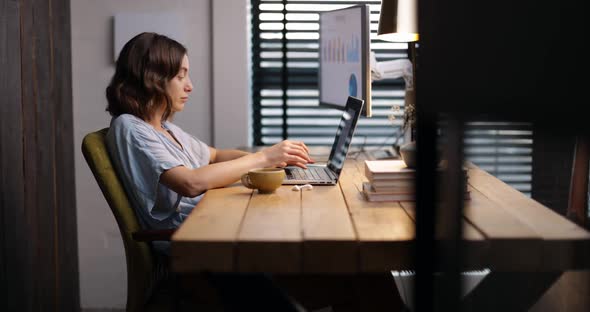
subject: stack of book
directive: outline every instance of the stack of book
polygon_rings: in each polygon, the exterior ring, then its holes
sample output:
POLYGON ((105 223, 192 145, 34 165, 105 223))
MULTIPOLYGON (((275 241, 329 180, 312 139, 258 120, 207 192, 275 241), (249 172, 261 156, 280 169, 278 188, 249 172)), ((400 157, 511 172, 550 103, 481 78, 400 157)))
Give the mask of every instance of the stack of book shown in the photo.
MULTIPOLYGON (((363 193, 368 201, 415 201, 415 170, 407 167, 402 160, 365 160, 365 172, 368 182, 363 182, 363 193)), ((465 199, 469 199, 469 192, 467 188, 467 170, 465 167, 463 176, 465 180, 465 199)))

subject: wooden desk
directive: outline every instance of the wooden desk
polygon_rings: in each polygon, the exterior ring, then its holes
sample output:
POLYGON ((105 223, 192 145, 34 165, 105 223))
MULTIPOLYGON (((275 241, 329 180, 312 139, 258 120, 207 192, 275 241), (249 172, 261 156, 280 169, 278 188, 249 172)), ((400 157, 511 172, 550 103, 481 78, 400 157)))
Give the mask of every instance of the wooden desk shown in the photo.
MULTIPOLYGON (((314 273, 358 273, 408 269, 413 268, 414 220, 414 205, 410 202, 367 202, 360 192, 361 183, 366 180, 362 161, 348 161, 337 186, 317 186, 312 191, 294 192, 290 186, 282 186, 273 194, 259 194, 238 184, 208 191, 200 203, 172 238, 172 268, 178 272, 198 272, 203 270, 227 272, 314 273)), ((586 269, 590 267, 590 233, 478 168, 473 166, 468 171, 471 200, 466 201, 464 212, 464 234, 469 267, 506 271, 548 271, 574 269, 586 269)))
MULTIPOLYGON (((283 186, 273 194, 259 194, 238 184, 225 188, 210 190, 172 238, 172 269, 180 273, 197 273, 203 271, 230 272, 266 272, 283 275, 353 275, 379 273, 413 268, 414 224, 414 205, 410 202, 366 202, 360 191, 362 182, 366 181, 363 161, 347 161, 337 186, 317 186, 312 191, 293 192, 290 186, 283 186)), ((498 289, 524 288, 537 282, 542 288, 532 291, 537 298, 566 270, 590 268, 590 233, 475 166, 471 166, 468 171, 471 200, 466 201, 464 212, 464 241, 467 264, 466 268, 489 268, 494 272, 511 272, 510 276, 502 275, 498 278, 486 278, 488 286, 477 287, 485 290, 475 293, 469 305, 499 308, 488 303, 498 303, 498 289), (501 287, 508 281, 512 288, 501 287)))

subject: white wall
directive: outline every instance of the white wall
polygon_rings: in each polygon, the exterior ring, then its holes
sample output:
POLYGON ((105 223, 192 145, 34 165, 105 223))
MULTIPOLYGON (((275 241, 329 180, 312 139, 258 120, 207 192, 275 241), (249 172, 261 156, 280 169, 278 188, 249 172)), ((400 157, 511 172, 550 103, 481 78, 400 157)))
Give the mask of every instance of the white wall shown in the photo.
POLYGON ((248 12, 250 12, 249 1, 243 0, 214 0, 212 4, 213 50, 213 97, 215 105, 213 109, 214 130, 213 139, 214 145, 219 148, 229 148, 248 145, 251 131, 248 121, 251 114, 249 102, 243 102, 250 100, 248 79, 250 63, 248 44, 250 38, 248 12), (238 129, 246 129, 246 131, 235 131, 238 129))
MULTIPOLYGON (((176 115, 175 122, 188 132, 211 144, 215 136, 215 143, 227 141, 222 147, 248 145, 248 90, 247 57, 246 18, 247 0, 144 0, 140 1, 126 0, 71 0, 73 100, 75 143, 79 152, 83 136, 87 133, 108 126, 110 117, 106 111, 105 89, 114 71, 113 51, 112 18, 118 12, 154 13, 167 12, 178 14, 186 30, 192 81, 195 86, 184 112, 176 115), (220 29, 225 37, 217 36, 212 26, 220 29), (217 38, 215 48, 212 48, 212 38, 217 38), (216 13, 213 19, 211 13, 214 7, 216 13), (225 64, 221 60, 228 59, 232 61, 225 64), (222 13, 226 9, 230 18, 222 13), (216 89, 214 102, 214 81, 216 89), (227 109, 231 114, 223 114, 227 109)), ((80 287, 81 308, 124 308, 126 300, 126 271, 123 244, 115 221, 81 153, 75 154, 80 287)))

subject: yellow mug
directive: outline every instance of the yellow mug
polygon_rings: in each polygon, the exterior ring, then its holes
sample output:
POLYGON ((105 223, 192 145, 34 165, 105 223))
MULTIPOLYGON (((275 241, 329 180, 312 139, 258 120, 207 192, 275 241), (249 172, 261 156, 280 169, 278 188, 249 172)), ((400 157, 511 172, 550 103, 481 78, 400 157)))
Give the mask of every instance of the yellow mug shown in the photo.
POLYGON ((241 176, 241 181, 243 185, 249 188, 253 189, 257 189, 259 193, 270 193, 274 192, 277 188, 281 186, 283 181, 285 177, 285 172, 283 168, 257 168, 250 170, 246 173, 241 176))

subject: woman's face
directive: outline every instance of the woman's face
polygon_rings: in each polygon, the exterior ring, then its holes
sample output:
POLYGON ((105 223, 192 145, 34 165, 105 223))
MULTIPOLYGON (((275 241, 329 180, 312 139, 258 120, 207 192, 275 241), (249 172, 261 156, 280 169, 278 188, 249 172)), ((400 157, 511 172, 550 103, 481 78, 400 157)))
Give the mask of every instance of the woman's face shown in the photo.
POLYGON ((192 90, 193 86, 189 76, 189 63, 187 55, 184 55, 183 60, 182 58, 181 68, 177 75, 168 82, 166 89, 167 93, 172 101, 172 112, 178 112, 183 110, 184 106, 188 99, 189 94, 192 90))

